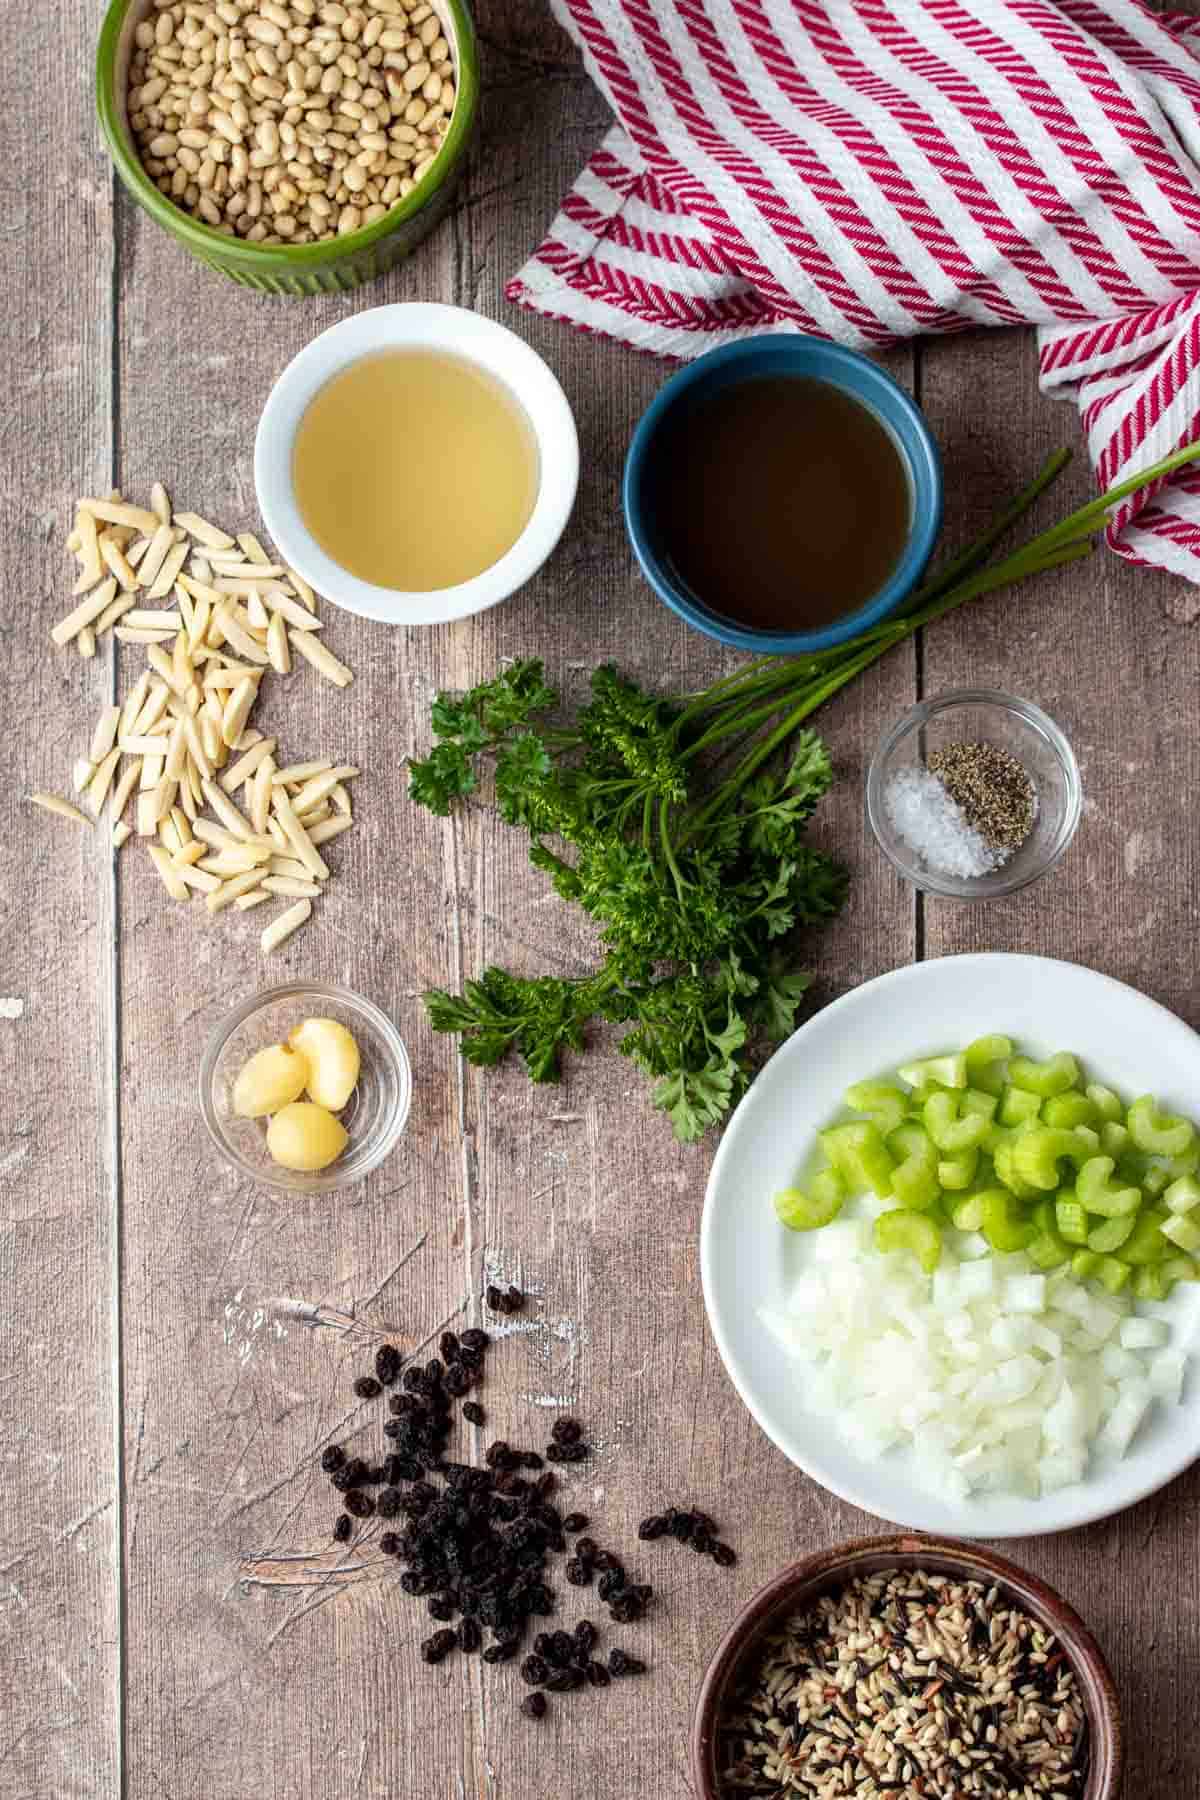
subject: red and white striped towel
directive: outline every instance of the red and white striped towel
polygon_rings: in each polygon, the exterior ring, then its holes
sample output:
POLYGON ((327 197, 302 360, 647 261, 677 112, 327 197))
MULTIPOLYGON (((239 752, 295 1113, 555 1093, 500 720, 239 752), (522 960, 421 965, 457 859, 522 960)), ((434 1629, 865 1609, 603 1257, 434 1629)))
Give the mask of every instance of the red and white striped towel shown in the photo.
MULTIPOLYGON (((869 350, 922 334, 1023 322, 1038 326, 1042 389, 1076 398, 1101 486, 1135 473, 1200 434, 1200 64, 1192 48, 1200 18, 1151 14, 1131 0, 552 0, 618 119, 578 180, 544 242, 507 290, 516 302, 663 355, 685 358, 752 331, 803 329, 869 350)), ((1188 470, 1126 502, 1108 535, 1120 555, 1200 579, 1200 471, 1188 470)))

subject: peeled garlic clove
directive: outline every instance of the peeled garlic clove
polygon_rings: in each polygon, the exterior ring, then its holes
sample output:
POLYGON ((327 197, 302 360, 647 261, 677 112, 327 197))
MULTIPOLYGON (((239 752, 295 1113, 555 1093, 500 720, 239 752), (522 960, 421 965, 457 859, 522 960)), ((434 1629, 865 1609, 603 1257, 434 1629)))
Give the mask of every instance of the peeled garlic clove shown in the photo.
POLYGON ((345 1026, 331 1018, 318 1017, 307 1019, 290 1033, 289 1042, 308 1065, 307 1093, 313 1102, 334 1112, 341 1110, 349 1100, 360 1073, 360 1054, 354 1038, 345 1026))
POLYGON ((238 1074, 233 1088, 233 1108, 238 1117, 257 1118, 274 1113, 299 1097, 309 1080, 309 1068, 305 1057, 282 1043, 264 1048, 250 1057, 238 1074))
POLYGON ((325 1168, 340 1156, 348 1141, 348 1135, 341 1123, 330 1111, 317 1104, 297 1101, 286 1105, 271 1118, 267 1130, 267 1148, 272 1159, 281 1166, 298 1172, 315 1172, 325 1168))

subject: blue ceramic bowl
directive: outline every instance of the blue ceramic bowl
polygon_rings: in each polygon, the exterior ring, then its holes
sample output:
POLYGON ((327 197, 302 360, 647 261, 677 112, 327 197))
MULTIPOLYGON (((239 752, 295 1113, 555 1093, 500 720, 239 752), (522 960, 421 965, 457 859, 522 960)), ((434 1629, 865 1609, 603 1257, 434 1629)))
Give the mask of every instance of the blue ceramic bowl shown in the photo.
POLYGON ((626 459, 622 500, 627 529, 641 568, 659 597, 684 620, 722 643, 760 653, 789 655, 831 648, 879 622, 900 607, 918 581, 932 551, 942 520, 942 475, 939 451, 921 412, 909 395, 869 358, 825 340, 791 333, 754 336, 709 352, 681 369, 661 388, 637 427, 626 459), (906 546, 885 585, 852 612, 814 630, 790 632, 766 631, 736 623, 711 609, 674 573, 659 539, 651 479, 667 416, 724 386, 758 375, 800 375, 836 386, 865 404, 888 431, 906 463, 911 499, 910 524, 906 546))

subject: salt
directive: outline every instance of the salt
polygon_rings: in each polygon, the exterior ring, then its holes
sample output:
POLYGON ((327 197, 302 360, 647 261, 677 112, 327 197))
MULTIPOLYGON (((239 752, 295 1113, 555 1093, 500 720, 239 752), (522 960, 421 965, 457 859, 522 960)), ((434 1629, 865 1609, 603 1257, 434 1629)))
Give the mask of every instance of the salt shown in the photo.
POLYGON ((905 844, 934 872, 960 878, 978 878, 999 868, 1006 859, 1007 852, 990 847, 981 834, 968 822, 961 808, 950 796, 941 780, 924 767, 915 767, 898 770, 889 778, 883 800, 891 824, 905 844))

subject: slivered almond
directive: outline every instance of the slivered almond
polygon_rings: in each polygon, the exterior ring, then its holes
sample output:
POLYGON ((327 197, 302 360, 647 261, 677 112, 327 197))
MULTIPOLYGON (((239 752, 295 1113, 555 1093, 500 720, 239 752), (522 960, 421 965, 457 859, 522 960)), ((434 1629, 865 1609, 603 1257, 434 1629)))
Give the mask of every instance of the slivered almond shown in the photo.
POLYGON ((85 625, 79 633, 75 641, 78 654, 81 658, 88 659, 94 657, 96 648, 96 641, 94 629, 91 625, 85 625))
POLYGON ((118 725, 120 720, 120 707, 114 704, 104 708, 99 717, 93 732, 89 753, 90 760, 97 764, 107 755, 115 743, 118 725))
POLYGON ((305 923, 311 915, 312 907, 311 899, 301 899, 272 922, 262 933, 261 946, 264 953, 271 953, 305 923))
POLYGON ((260 595, 253 593, 248 598, 246 608, 248 623, 253 630, 267 632, 270 622, 270 616, 260 595))
POLYGON ((175 634, 171 631, 157 631, 140 628, 127 628, 118 624, 114 629, 114 635, 120 642, 137 643, 149 646, 162 644, 170 641, 175 634))
POLYGON ((252 663, 265 666, 270 662, 267 653, 238 621, 234 613, 232 605, 227 602, 216 609, 214 617, 219 624, 225 638, 241 656, 252 663))
POLYGON ((272 808, 298 859, 320 880, 328 879, 329 870, 310 839, 308 832, 296 813, 286 789, 274 787, 272 793, 272 808))
POLYGON ((164 598, 170 593, 176 582, 187 556, 188 547, 186 541, 174 545, 169 549, 156 578, 148 590, 148 597, 154 599, 164 598))
POLYGON ((245 677, 232 692, 225 706, 221 729, 222 739, 227 747, 232 747, 237 741, 257 697, 257 682, 245 677))
POLYGON ((316 607, 316 594, 310 585, 292 566, 287 566, 285 571, 287 577, 308 610, 315 611, 316 607))
POLYGON ((76 760, 72 770, 72 785, 76 793, 80 793, 89 786, 96 772, 96 765, 90 758, 82 757, 76 760))
POLYGON ((246 893, 237 897, 234 903, 235 907, 241 911, 248 910, 269 900, 272 896, 264 887, 257 887, 250 890, 246 893))
POLYGON ((191 537, 211 549, 221 549, 233 547, 235 539, 197 514, 189 512, 176 512, 173 516, 173 522, 184 529, 191 537))
POLYGON ((285 622, 282 615, 277 612, 272 615, 268 630, 266 647, 271 665, 279 674, 290 674, 292 665, 289 644, 285 622))
POLYGON ((206 896, 205 904, 209 911, 214 914, 230 904, 241 895, 260 885, 258 870, 250 870, 222 883, 219 888, 206 896))
POLYGON ((189 890, 172 866, 170 857, 165 849, 158 845, 150 846, 149 854, 171 898, 186 901, 189 897, 189 890))
POLYGON ((95 586, 103 577, 104 567, 99 550, 98 535, 95 515, 81 509, 77 514, 77 528, 80 540, 80 572, 73 588, 76 595, 86 592, 95 586))
POLYGON ((170 523, 161 523, 150 539, 147 549, 137 565, 140 580, 145 587, 151 587, 159 574, 165 559, 174 544, 174 533, 170 523))
POLYGON ((189 867, 200 861, 205 856, 205 847, 203 843, 193 838, 183 843, 172 857, 173 864, 178 869, 189 867))
POLYGON ((132 829, 125 821, 119 821, 112 829, 112 843, 114 848, 119 850, 132 834, 132 829))
POLYGON ((266 834, 269 821, 272 780, 274 768, 273 755, 269 755, 257 766, 251 787, 250 813, 255 831, 260 834, 266 834))
POLYGON ((108 608, 117 591, 117 579, 111 575, 69 614, 51 629, 51 639, 59 647, 66 645, 108 608))
POLYGON ((169 526, 171 522, 171 506, 169 497, 165 488, 162 483, 156 481, 152 484, 150 502, 151 509, 161 523, 169 526))
POLYGON ((178 877, 185 885, 207 894, 215 893, 222 885, 220 877, 212 876, 191 866, 180 866, 176 871, 178 877))
POLYGON ((271 757, 276 745, 275 738, 261 738, 224 771, 221 777, 221 787, 231 795, 237 787, 253 775, 265 758, 271 757))
POLYGON ((110 788, 122 753, 116 748, 112 748, 102 759, 87 790, 86 801, 93 814, 97 816, 101 810, 110 788))
POLYGON ((271 894, 290 896, 317 896, 321 891, 319 884, 311 879, 299 879, 288 876, 267 875, 263 878, 262 885, 271 894))
POLYGON ((351 818, 340 815, 335 815, 311 827, 310 840, 315 846, 319 846, 352 827, 354 822, 351 818))
POLYGON ((42 792, 34 792, 29 795, 30 801, 37 806, 60 817, 90 828, 90 822, 80 810, 69 802, 56 795, 42 792))
POLYGON ((294 630, 288 633, 292 649, 297 651, 320 673, 339 687, 348 686, 354 679, 353 672, 329 651, 314 633, 294 630))
POLYGON ((120 818, 131 793, 137 785, 140 778, 141 760, 135 757, 123 770, 112 792, 110 815, 114 821, 120 818))
POLYGON ((323 629, 323 622, 305 609, 299 602, 293 599, 280 588, 275 587, 266 589, 263 598, 266 606, 285 619, 298 631, 307 632, 317 632, 323 629))
POLYGON ((136 571, 129 564, 122 551, 115 542, 111 534, 105 534, 99 539, 100 555, 123 589, 128 592, 136 590, 140 584, 136 571))
POLYGON ((184 624, 179 612, 166 609, 144 609, 135 607, 125 615, 124 622, 127 627, 152 630, 158 632, 179 632, 184 624))
POLYGON ((136 596, 121 592, 115 597, 95 621, 94 630, 99 634, 116 624, 134 605, 136 596))
POLYGON ((284 565, 267 562, 228 560, 222 557, 213 559, 213 567, 218 576, 218 586, 222 592, 236 592, 234 587, 221 587, 221 580, 244 581, 253 585, 254 590, 263 582, 277 581, 285 575, 284 565))
POLYGON ((313 777, 333 769, 334 765, 331 759, 314 759, 310 761, 286 766, 275 771, 272 778, 274 786, 287 787, 299 787, 313 777))
POLYGON ((124 527, 153 536, 161 521, 153 511, 128 504, 100 499, 84 498, 77 503, 80 511, 96 520, 124 527))
POLYGON ((249 563, 260 565, 267 565, 271 563, 271 559, 255 535, 247 530, 236 534, 236 539, 238 546, 249 563))

